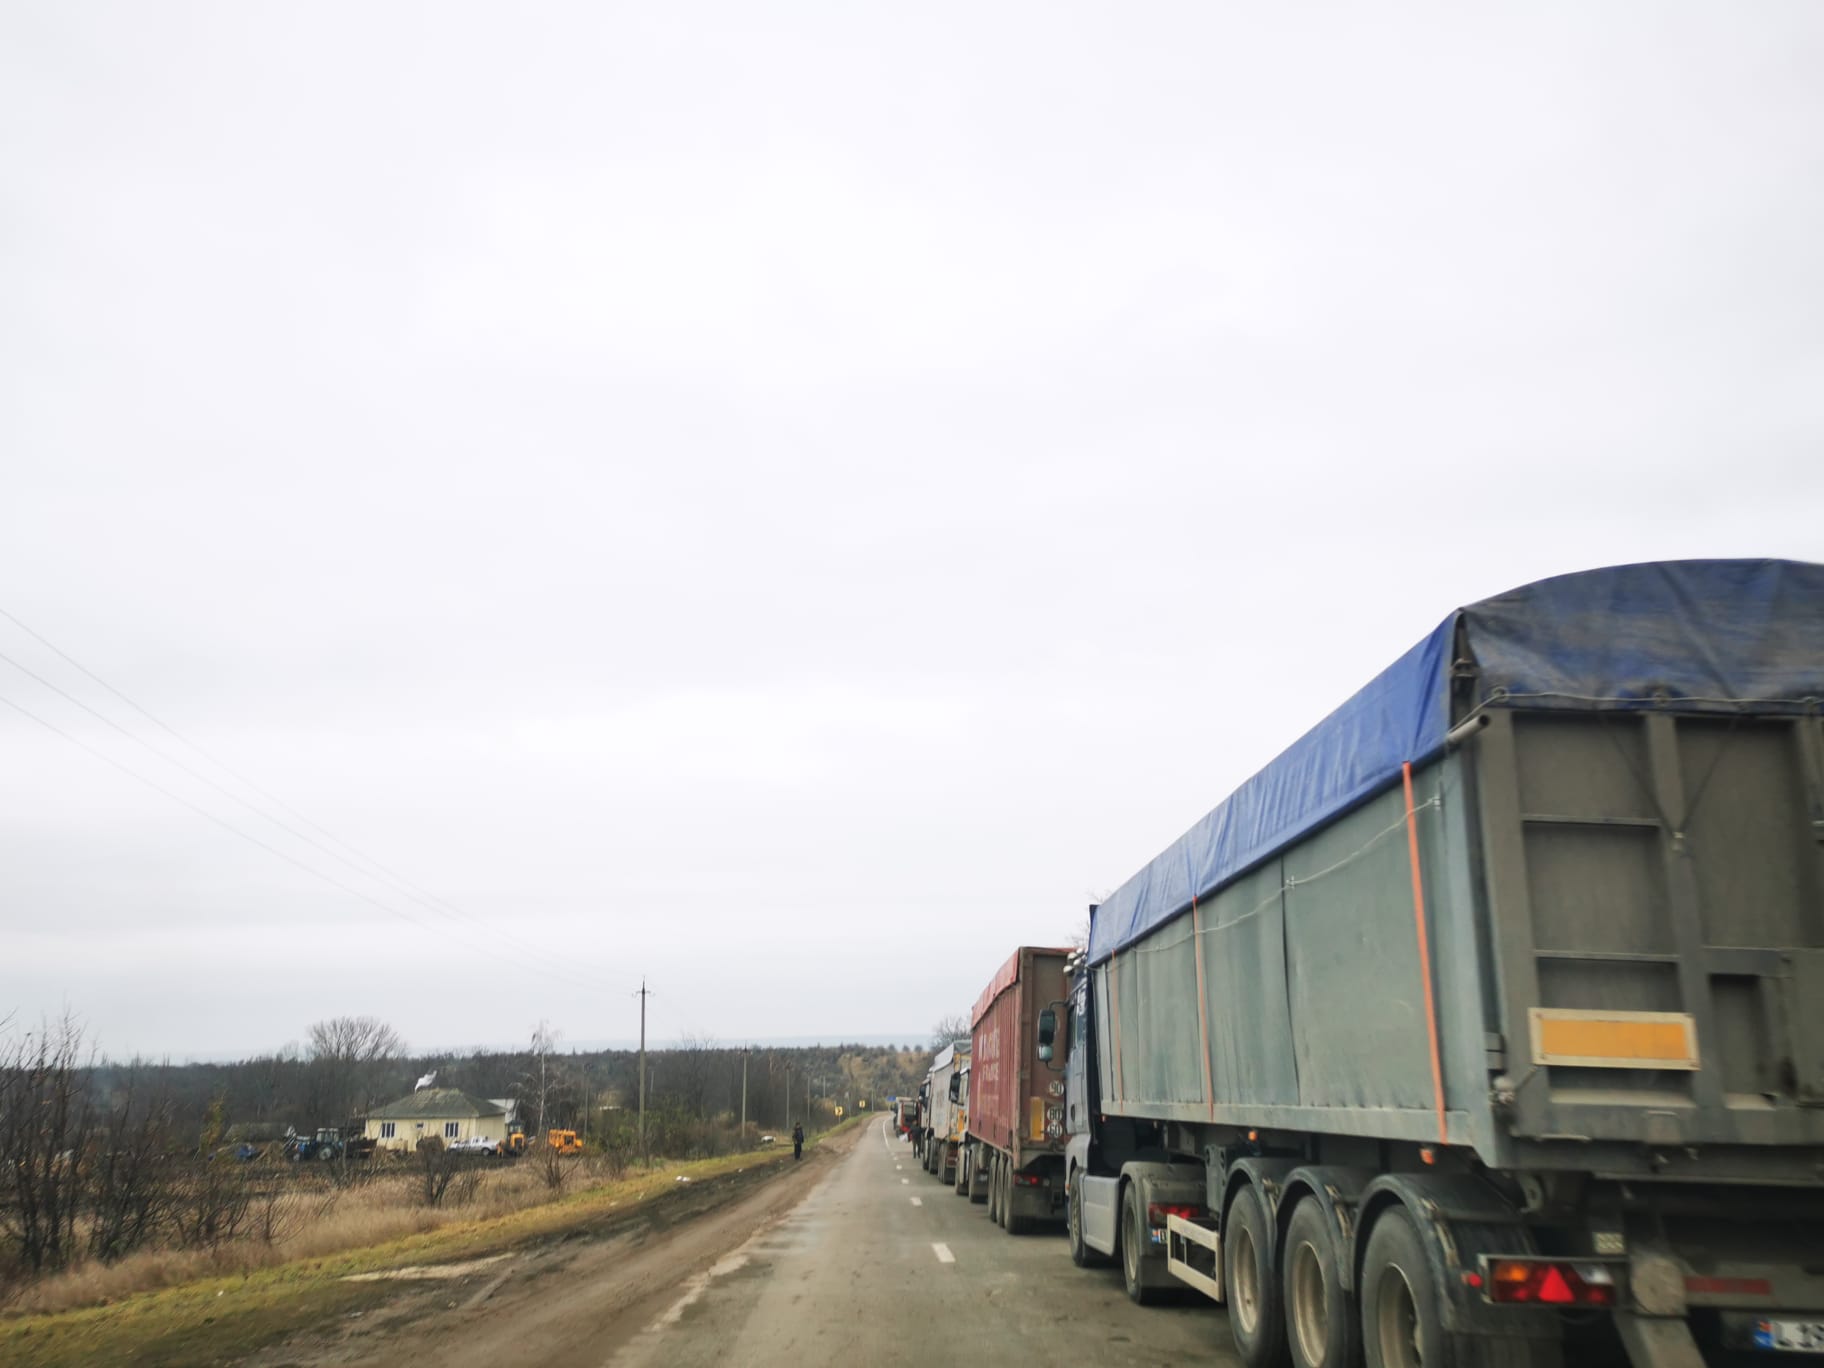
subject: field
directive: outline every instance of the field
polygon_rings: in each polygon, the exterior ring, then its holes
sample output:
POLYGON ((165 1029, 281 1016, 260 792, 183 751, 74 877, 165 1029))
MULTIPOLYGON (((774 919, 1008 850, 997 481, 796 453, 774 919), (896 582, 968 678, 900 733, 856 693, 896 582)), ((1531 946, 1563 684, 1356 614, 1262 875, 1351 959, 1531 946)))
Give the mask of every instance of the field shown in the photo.
POLYGON ((597 1230, 680 1203, 708 1183, 753 1181, 789 1159, 789 1149, 756 1151, 614 1176, 599 1167, 578 1172, 567 1193, 554 1197, 533 1163, 483 1170, 464 1206, 428 1208, 421 1204, 415 1174, 391 1173, 338 1193, 331 1202, 310 1182, 283 1199, 298 1205, 284 1238, 229 1247, 216 1254, 152 1252, 106 1267, 97 1264, 44 1280, 16 1298, 0 1318, 0 1360, 10 1364, 184 1364, 231 1361, 297 1330, 362 1311, 396 1295, 386 1280, 348 1281, 351 1276, 476 1258, 521 1249, 576 1232, 597 1230))

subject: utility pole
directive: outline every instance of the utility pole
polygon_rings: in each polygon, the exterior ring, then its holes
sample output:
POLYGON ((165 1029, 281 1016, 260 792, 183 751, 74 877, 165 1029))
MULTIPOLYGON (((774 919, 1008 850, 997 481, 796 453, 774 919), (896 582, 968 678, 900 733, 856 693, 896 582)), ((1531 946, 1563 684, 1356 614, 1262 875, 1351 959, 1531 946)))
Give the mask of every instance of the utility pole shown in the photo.
POLYGON ((538 1134, 542 1139, 546 1133, 547 1069, 546 1060, 548 1044, 548 1032, 546 1023, 542 1018, 538 1030, 538 1038, 540 1054, 540 1078, 538 1134))
POLYGON ((741 1142, 744 1147, 746 1141, 747 1089, 747 1072, 749 1052, 749 1047, 743 1047, 741 1052, 742 1062, 740 1129, 741 1142))
POLYGON ((643 1165, 648 1164, 644 1123, 646 1106, 646 1000, 650 994, 643 976, 642 986, 637 995, 640 999, 640 1020, 638 1136, 643 1165))

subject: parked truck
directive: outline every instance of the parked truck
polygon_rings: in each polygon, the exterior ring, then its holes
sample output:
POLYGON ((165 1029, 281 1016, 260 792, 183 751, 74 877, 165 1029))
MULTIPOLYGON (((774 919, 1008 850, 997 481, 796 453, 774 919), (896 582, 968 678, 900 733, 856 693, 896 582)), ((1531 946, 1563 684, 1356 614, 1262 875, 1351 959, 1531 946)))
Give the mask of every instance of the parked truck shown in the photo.
MULTIPOLYGON (((1115 1257, 1136 1301, 1185 1284, 1227 1304, 1236 1350, 1247 1367, 1368 1368, 1543 1368, 1591 1338, 1622 1346, 1637 1368, 1686 1368, 1739 1351, 1824 1350, 1824 566, 1769 560, 1630 565, 1548 579, 1459 610, 1095 908, 1061 1028, 1067 1083, 1067 1236, 1078 1265, 1115 1257)), ((1024 1069, 1053 1043, 1044 1034, 1019 1056, 1024 1069)))
POLYGON ((966 1115, 966 1105, 956 1081, 965 1077, 972 1044, 964 1040, 953 1043, 938 1052, 924 1082, 923 1095, 928 1099, 923 1124, 924 1145, 921 1157, 925 1170, 946 1183, 955 1183, 958 1175, 958 1156, 963 1140, 962 1120, 966 1115))
POLYGON ((990 1219, 1013 1235, 1024 1233, 1040 1222, 1059 1219, 1064 1212, 1065 1130, 1063 1077, 1040 1060, 1038 1042, 1042 1018, 1054 1020, 1066 997, 1064 970, 1069 950, 1023 946, 1000 968, 973 1009, 963 1184, 972 1201, 987 1201, 990 1219))

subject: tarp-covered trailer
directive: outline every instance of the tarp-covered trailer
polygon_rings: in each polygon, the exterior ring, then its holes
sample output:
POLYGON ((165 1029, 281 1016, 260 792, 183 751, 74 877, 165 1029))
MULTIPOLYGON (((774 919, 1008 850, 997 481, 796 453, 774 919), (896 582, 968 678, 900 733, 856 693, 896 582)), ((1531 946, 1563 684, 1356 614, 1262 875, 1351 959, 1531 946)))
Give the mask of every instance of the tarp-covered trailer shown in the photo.
POLYGON ((1824 566, 1776 561, 1695 561, 1623 566, 1548 579, 1461 609, 1192 828, 1094 910, 1090 946, 1073 983, 1069 1232, 1079 1263, 1119 1251, 1131 1293, 1144 1300, 1170 1274, 1230 1303, 1236 1345, 1251 1368, 1263 1368, 1287 1348, 1300 1368, 1343 1368, 1359 1334, 1370 1365, 1557 1358, 1568 1326, 1613 1325, 1636 1364, 1696 1364, 1694 1346, 1824 1347, 1824 566))
POLYGON ((1000 968, 973 1009, 964 1183, 972 1200, 987 1202, 992 1221, 1014 1235, 1062 1214, 1064 1148, 1063 1073, 1040 1058, 1038 1036, 1042 1015, 1062 1012, 1066 991, 1064 971, 1068 950, 1023 946, 1000 968))

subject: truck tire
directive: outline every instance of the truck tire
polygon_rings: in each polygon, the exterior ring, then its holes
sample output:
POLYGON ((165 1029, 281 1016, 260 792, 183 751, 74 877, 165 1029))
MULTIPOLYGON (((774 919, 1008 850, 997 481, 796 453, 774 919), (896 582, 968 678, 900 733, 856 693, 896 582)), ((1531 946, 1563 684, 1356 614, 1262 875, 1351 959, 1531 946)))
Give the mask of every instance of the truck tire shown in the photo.
POLYGON ((1141 1206, 1138 1182, 1129 1181, 1123 1188, 1119 1245, 1125 1286, 1129 1299, 1139 1305, 1155 1304, 1160 1298, 1159 1289, 1147 1287, 1143 1277, 1143 1263, 1148 1235, 1141 1206))
POLYGON ((1087 1244, 1083 1237, 1081 1171, 1071 1173, 1067 1187, 1066 1219, 1067 1233, 1072 1261, 1078 1267, 1097 1267, 1107 1264, 1107 1257, 1087 1244))
POLYGON ((969 1152, 968 1167, 969 1172, 967 1193, 969 1201, 973 1204, 983 1204, 989 1200, 989 1194, 985 1189, 985 1185, 979 1183, 981 1147, 976 1145, 967 1146, 969 1152))
POLYGON ((1003 1156, 998 1153, 993 1156, 990 1183, 990 1217, 994 1225, 1004 1227, 1006 1208, 1006 1165, 1003 1156))
POLYGON ((968 1150, 967 1144, 959 1142, 957 1146, 954 1167, 953 1192, 957 1195, 967 1195, 969 1190, 967 1163, 966 1157, 968 1150))
POLYGON ((1005 1182, 1005 1198, 1006 1206, 1004 1227, 1010 1235, 1020 1236, 1029 1233, 1034 1225, 1034 1219, 1022 1212, 1015 1212, 1012 1207, 1015 1194, 1014 1172, 1009 1161, 1005 1182))
POLYGON ((1284 1318, 1277 1271, 1270 1256, 1270 1226, 1259 1192, 1250 1184, 1237 1190, 1223 1223, 1222 1252, 1231 1331, 1237 1353, 1246 1368, 1283 1368, 1287 1361, 1284 1318))
POLYGON ((1288 1349, 1294 1368, 1353 1368, 1359 1356, 1359 1324, 1352 1300, 1343 1288, 1340 1277, 1341 1259, 1333 1229, 1317 1199, 1308 1196, 1295 1207, 1282 1248, 1282 1280, 1288 1349))
POLYGON ((1437 1295, 1423 1248, 1409 1216, 1397 1206, 1382 1213, 1371 1232, 1364 1257, 1361 1284, 1362 1341, 1368 1368, 1420 1368, 1420 1364, 1446 1365, 1450 1347, 1437 1306, 1437 1295))
POLYGON ((1559 1341, 1495 1335, 1450 1335, 1443 1326, 1430 1267, 1410 1215, 1396 1206, 1382 1213, 1370 1234, 1364 1258, 1360 1286, 1361 1337, 1367 1368, 1420 1368, 1420 1364, 1441 1368, 1562 1368, 1563 1348, 1559 1341))

